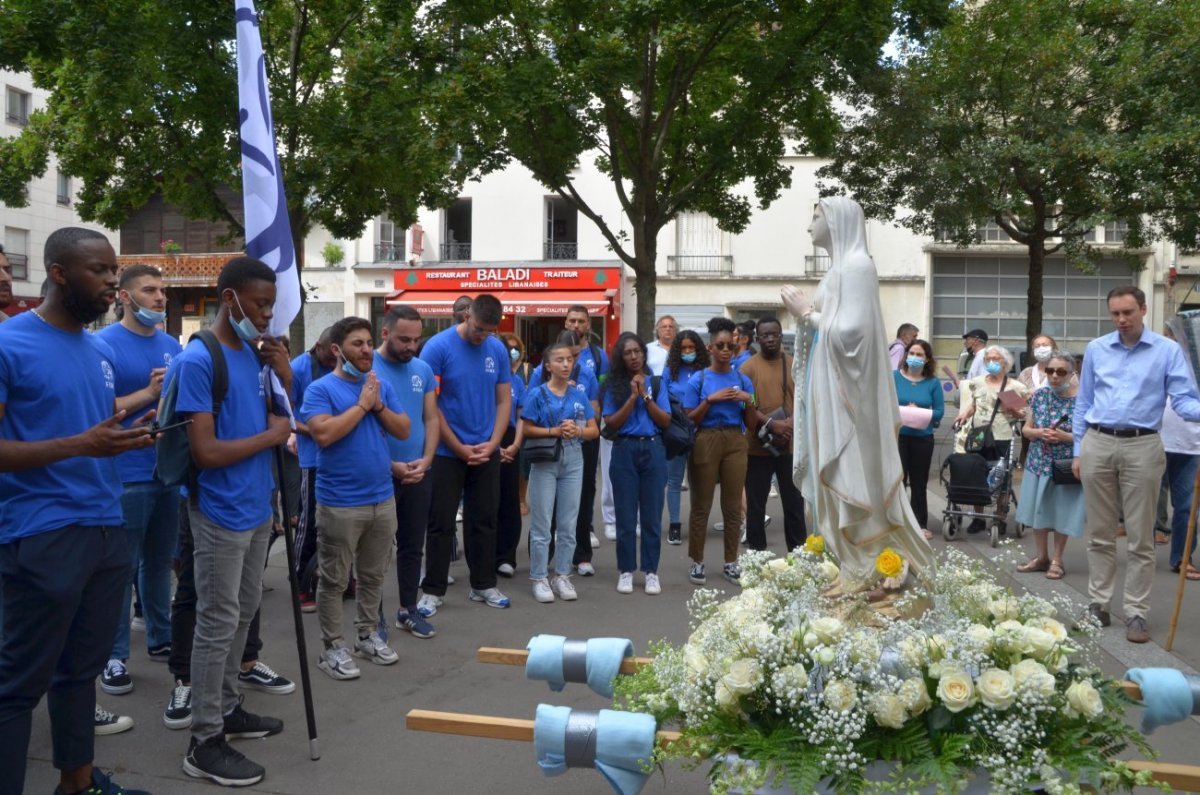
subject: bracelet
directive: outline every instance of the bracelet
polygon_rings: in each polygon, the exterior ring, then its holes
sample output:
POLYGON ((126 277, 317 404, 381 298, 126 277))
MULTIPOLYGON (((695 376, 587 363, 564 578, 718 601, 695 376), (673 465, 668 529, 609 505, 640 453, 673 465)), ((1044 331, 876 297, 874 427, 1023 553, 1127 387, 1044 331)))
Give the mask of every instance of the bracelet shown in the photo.
POLYGON ((371 412, 360 404, 356 403, 355 405, 359 408, 364 412, 364 416, 368 415, 371 412))

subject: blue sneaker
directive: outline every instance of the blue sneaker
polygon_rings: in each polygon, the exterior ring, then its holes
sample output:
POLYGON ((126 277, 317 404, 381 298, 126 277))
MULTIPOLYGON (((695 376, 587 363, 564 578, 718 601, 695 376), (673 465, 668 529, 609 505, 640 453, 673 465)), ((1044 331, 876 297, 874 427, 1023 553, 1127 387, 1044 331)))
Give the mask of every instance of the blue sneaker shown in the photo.
MULTIPOLYGON (((149 795, 149 791, 126 789, 112 781, 111 777, 93 767, 91 784, 88 789, 82 791, 87 795, 149 795)), ((60 785, 55 791, 55 795, 61 795, 63 791, 60 785)))
POLYGON ((426 639, 434 637, 436 633, 432 625, 420 614, 419 609, 415 611, 398 610, 396 618, 395 627, 405 630, 417 638, 426 639))

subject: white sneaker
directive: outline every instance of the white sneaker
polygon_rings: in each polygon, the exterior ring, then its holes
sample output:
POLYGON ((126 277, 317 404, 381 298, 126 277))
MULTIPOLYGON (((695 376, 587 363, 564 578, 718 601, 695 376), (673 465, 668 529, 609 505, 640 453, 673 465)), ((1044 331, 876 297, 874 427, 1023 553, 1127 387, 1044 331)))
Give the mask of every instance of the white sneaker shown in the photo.
POLYGON ((453 575, 448 573, 447 576, 447 585, 454 585, 456 581, 453 575))
POLYGON ((123 732, 133 728, 135 722, 128 716, 118 715, 103 709, 98 703, 95 707, 94 728, 94 734, 98 736, 110 735, 123 732))
POLYGON ((144 617, 135 615, 131 618, 130 625, 131 631, 144 632, 145 630, 145 624, 144 617))
POLYGON ((633 576, 631 572, 624 572, 619 575, 617 590, 619 593, 628 594, 632 593, 633 589, 633 576))
POLYGON ((641 536, 641 530, 640 523, 636 525, 635 531, 636 537, 640 538, 641 536))
POLYGON ((429 594, 424 594, 419 598, 417 609, 419 614, 426 618, 430 617, 436 614, 438 608, 443 605, 444 601, 442 597, 429 594))
POLYGON ((615 524, 605 524, 604 532, 606 540, 612 541, 616 541, 616 528, 615 524))
POLYGON ((744 525, 741 532, 740 543, 744 545, 747 543, 747 529, 744 525))
POLYGON ((510 607, 510 600, 495 587, 479 591, 472 589, 469 592, 469 597, 472 601, 485 603, 489 607, 502 609, 510 607))
POLYGON ((657 595, 661 593, 661 585, 656 573, 647 573, 645 577, 645 593, 649 595, 657 595))
POLYGON ((346 680, 359 678, 361 674, 358 667, 351 657, 348 649, 344 645, 340 644, 333 647, 325 649, 320 653, 318 660, 318 668, 326 673, 335 680, 346 680))
POLYGON ((505 562, 498 565, 497 572, 500 576, 509 577, 514 576, 515 568, 512 564, 505 562))
POLYGON ((718 521, 713 526, 713 532, 723 533, 725 525, 723 521, 718 521))
POLYGON ((592 563, 587 561, 585 561, 578 564, 577 569, 579 576, 586 577, 595 576, 595 569, 592 563))
POLYGON ((590 532, 590 542, 593 549, 598 547, 602 544, 599 538, 594 532, 590 532))
POLYGON ((398 661, 398 654, 382 639, 377 631, 373 631, 366 637, 357 639, 354 650, 355 655, 379 665, 390 665, 398 661))
POLYGON ((551 586, 554 593, 559 599, 566 601, 573 601, 577 599, 577 594, 568 576, 564 576, 560 575, 553 578, 551 582, 551 586))
POLYGON ((555 601, 555 595, 548 580, 544 579, 538 579, 533 581, 532 590, 536 601, 543 603, 551 603, 555 601))

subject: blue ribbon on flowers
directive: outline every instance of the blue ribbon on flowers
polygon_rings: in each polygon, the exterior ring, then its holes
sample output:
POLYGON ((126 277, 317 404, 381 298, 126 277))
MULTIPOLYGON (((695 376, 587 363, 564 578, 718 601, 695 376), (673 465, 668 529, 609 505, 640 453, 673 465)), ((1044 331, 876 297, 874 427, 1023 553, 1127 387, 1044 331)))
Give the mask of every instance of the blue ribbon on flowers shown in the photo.
POLYGON ((570 768, 594 768, 602 774, 618 795, 638 795, 650 775, 642 769, 652 757, 657 727, 655 719, 651 715, 610 710, 586 711, 541 704, 537 708, 534 730, 534 746, 539 767, 546 776, 562 775, 570 768))
POLYGON ((547 682, 553 691, 558 692, 563 690, 567 682, 587 684, 594 692, 607 698, 613 697, 613 682, 625 657, 632 656, 634 650, 630 640, 617 638, 593 638, 585 641, 568 639, 562 635, 536 635, 529 641, 526 673, 527 679, 547 682))
POLYGON ((1141 730, 1149 736, 1157 727, 1181 721, 1194 714, 1200 714, 1200 676, 1187 675, 1175 669, 1161 668, 1135 668, 1127 671, 1124 678, 1138 684, 1141 689, 1144 708, 1141 730))

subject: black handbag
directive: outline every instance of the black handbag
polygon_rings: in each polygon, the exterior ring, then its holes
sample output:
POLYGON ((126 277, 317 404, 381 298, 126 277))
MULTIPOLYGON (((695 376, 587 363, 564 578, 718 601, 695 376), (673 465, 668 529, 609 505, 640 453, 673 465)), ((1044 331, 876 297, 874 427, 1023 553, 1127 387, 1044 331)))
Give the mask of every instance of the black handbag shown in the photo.
MULTIPOLYGON (((562 453, 562 437, 549 437, 525 438, 521 449, 526 461, 530 463, 552 463, 560 460, 562 453)), ((539 391, 544 387, 539 387, 537 398, 544 403, 546 398, 539 391)))
POLYGON ((1069 458, 1057 459, 1052 462, 1052 480, 1054 484, 1064 486, 1077 485, 1081 485, 1081 481, 1075 477, 1072 467, 1073 459, 1069 458))
MULTIPOLYGON (((689 454, 694 445, 695 437, 695 427, 690 418, 683 409, 679 401, 668 396, 669 404, 671 408, 671 421, 667 427, 659 429, 668 459, 672 459, 681 455, 685 456, 689 454)), ((652 376, 652 391, 657 395, 662 388, 662 376, 652 376)))
POLYGON ((993 461, 1000 458, 993 432, 994 420, 1000 404, 999 397, 999 392, 1003 392, 1007 382, 1007 375, 1003 380, 990 416, 987 425, 979 427, 972 426, 968 431, 964 443, 964 452, 980 454, 985 460, 993 461))

